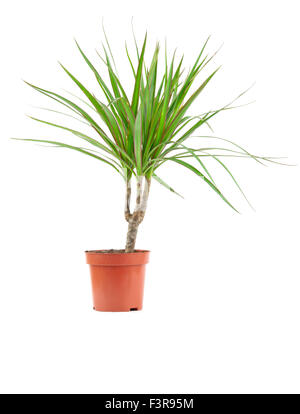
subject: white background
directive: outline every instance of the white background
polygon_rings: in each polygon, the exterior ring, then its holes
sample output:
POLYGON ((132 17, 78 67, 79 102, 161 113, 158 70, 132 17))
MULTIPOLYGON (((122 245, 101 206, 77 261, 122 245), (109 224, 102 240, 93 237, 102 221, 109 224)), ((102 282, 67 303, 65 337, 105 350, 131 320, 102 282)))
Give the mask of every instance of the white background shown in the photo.
POLYGON ((187 69, 207 36, 212 35, 209 49, 212 53, 220 44, 225 43, 211 67, 222 64, 222 69, 193 107, 194 114, 224 105, 255 81, 255 85, 242 101, 257 100, 254 104, 222 114, 212 122, 216 135, 234 140, 256 154, 288 157, 291 163, 299 163, 299 15, 296 1, 155 1, 20 1, 12 0, 1 4, 1 109, 0 189, 1 193, 0 366, 0 393, 275 393, 300 392, 300 344, 299 321, 300 314, 299 247, 299 167, 261 166, 253 161, 228 161, 255 208, 255 213, 244 202, 232 184, 218 168, 214 170, 220 187, 243 214, 235 214, 198 178, 180 167, 168 166, 161 170, 161 176, 186 197, 183 201, 155 182, 152 187, 147 215, 140 229, 137 247, 151 250, 151 262, 148 266, 144 310, 132 313, 101 313, 92 311, 89 275, 84 256, 85 249, 123 248, 126 230, 123 209, 124 190, 122 180, 107 167, 90 158, 67 150, 46 148, 30 143, 11 141, 8 137, 72 139, 69 135, 26 118, 23 114, 31 114, 58 121, 58 116, 40 112, 30 106, 51 106, 51 102, 25 85, 22 79, 59 92, 63 88, 77 93, 76 88, 57 65, 59 59, 89 86, 95 86, 92 76, 75 47, 73 37, 78 40, 88 55, 98 62, 94 49, 102 47, 101 21, 103 17, 123 81, 131 87, 132 79, 125 57, 124 39, 134 53, 130 22, 133 15, 137 38, 141 42, 147 28, 150 51, 155 41, 167 38, 169 48, 178 47, 178 54, 184 52, 187 69))

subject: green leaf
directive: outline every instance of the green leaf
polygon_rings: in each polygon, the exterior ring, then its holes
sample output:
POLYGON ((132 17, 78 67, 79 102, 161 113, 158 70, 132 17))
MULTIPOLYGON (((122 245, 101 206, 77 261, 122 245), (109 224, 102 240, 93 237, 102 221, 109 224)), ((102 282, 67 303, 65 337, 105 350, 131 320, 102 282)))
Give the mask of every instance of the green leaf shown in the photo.
MULTIPOLYGON (((72 133, 78 137, 83 139, 93 145, 115 157, 116 155, 114 152, 96 140, 79 131, 75 130, 56 124, 49 122, 30 116, 28 117, 36 121, 68 131, 72 133)), ((117 151, 121 152, 124 157, 122 157, 121 163, 124 163, 128 169, 132 170, 132 160, 120 147, 117 151)), ((118 156, 117 159, 119 159, 118 156)))
POLYGON ((202 160, 197 155, 194 150, 181 144, 180 146, 185 149, 194 157, 204 170, 212 182, 215 183, 211 175, 204 164, 202 160))
POLYGON ((66 144, 61 142, 46 140, 31 139, 17 138, 12 138, 10 139, 16 140, 27 141, 45 143, 51 144, 57 146, 75 150, 76 151, 80 152, 86 155, 88 155, 101 161, 109 165, 115 169, 118 173, 122 174, 115 166, 115 165, 101 157, 82 149, 82 148, 66 144))
POLYGON ((113 100, 113 96, 105 83, 99 73, 94 66, 87 57, 82 50, 76 40, 75 41, 75 42, 82 56, 87 64, 93 72, 95 76, 97 81, 105 95, 108 101, 109 101, 113 100))
POLYGON ((190 164, 180 159, 173 158, 169 158, 173 161, 181 165, 190 170, 203 179, 226 203, 228 205, 235 211, 239 213, 237 209, 230 203, 216 186, 209 180, 199 171, 194 167, 190 164))
POLYGON ((139 177, 142 173, 142 145, 143 137, 142 116, 142 109, 140 108, 137 115, 135 123, 134 138, 134 145, 136 164, 137 174, 139 177))
POLYGON ((127 44, 125 41, 125 46, 127 57, 129 61, 134 77, 135 79, 136 75, 135 71, 133 65, 133 64, 128 51, 127 44))
MULTIPOLYGON (((252 158, 259 163, 263 165, 265 165, 258 159, 261 157, 257 157, 248 152, 248 151, 239 145, 232 141, 228 139, 223 138, 214 136, 204 136, 206 135, 198 136, 197 135, 192 137, 204 138, 208 138, 220 140, 226 142, 227 142, 240 149, 251 158, 252 158)), ((222 150, 229 151, 228 149, 224 149, 222 150)))
MULTIPOLYGON (((212 155, 212 158, 216 160, 226 171, 230 176, 241 193, 251 208, 253 209, 253 207, 246 196, 244 192, 231 172, 228 168, 219 158, 214 155, 212 155)), ((204 150, 203 152, 205 153, 204 150)))
POLYGON ((183 198, 185 198, 177 192, 164 181, 154 173, 153 174, 153 178, 157 181, 163 186, 180 197, 183 198))
POLYGON ((86 125, 91 125, 85 121, 70 114, 63 112, 51 109, 52 108, 38 107, 34 107, 36 108, 45 111, 47 111, 60 114, 60 115, 64 115, 64 116, 72 118, 86 125))
POLYGON ((122 139, 120 130, 118 125, 113 115, 105 105, 101 103, 86 89, 82 83, 78 80, 61 64, 60 64, 63 69, 82 91, 87 97, 99 114, 108 127, 117 144, 122 147, 122 139))
POLYGON ((135 84, 133 94, 131 106, 134 114, 135 115, 137 114, 137 110, 139 101, 140 92, 141 80, 143 65, 144 56, 147 38, 147 34, 146 32, 142 49, 141 55, 140 55, 138 67, 135 80, 135 84))
POLYGON ((33 88, 37 91, 51 98, 73 110, 76 114, 80 114, 97 132, 110 147, 116 152, 116 147, 112 140, 111 141, 105 133, 89 114, 76 104, 68 99, 58 94, 38 87, 32 84, 25 82, 25 83, 33 88))
POLYGON ((159 123, 157 135, 157 142, 161 142, 161 138, 166 125, 166 118, 168 107, 169 102, 171 97, 170 90, 171 92, 171 86, 173 71, 174 55, 170 66, 169 73, 167 73, 167 68, 166 66, 165 78, 166 84, 164 94, 164 99, 161 113, 159 123))

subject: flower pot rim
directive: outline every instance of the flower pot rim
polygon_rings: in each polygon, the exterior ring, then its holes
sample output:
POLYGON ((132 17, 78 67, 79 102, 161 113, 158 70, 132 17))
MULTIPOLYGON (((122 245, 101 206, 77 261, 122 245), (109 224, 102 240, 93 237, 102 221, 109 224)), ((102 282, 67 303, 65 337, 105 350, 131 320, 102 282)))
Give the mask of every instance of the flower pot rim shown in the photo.
POLYGON ((104 249, 102 250, 86 250, 85 253, 99 255, 131 255, 145 253, 150 253, 150 250, 138 249, 137 249, 133 252, 127 252, 116 249, 104 249))
POLYGON ((110 266, 127 266, 144 265, 149 262, 150 251, 146 250, 137 250, 131 253, 126 253, 123 251, 111 251, 107 250, 101 251, 94 250, 85 252, 87 263, 91 265, 110 266))

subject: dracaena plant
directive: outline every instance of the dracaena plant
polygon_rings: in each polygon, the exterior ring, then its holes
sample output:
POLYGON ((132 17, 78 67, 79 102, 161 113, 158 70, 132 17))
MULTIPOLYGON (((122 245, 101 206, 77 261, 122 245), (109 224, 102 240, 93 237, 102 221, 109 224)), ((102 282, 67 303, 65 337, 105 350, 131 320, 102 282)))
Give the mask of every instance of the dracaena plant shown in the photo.
POLYGON ((170 191, 177 193, 166 182, 157 175, 157 169, 167 162, 175 163, 200 177, 227 205, 236 210, 216 185, 205 164, 205 160, 210 158, 216 161, 232 179, 240 191, 244 194, 228 168, 220 158, 227 156, 247 158, 251 157, 258 162, 268 161, 275 162, 271 157, 259 157, 251 154, 240 146, 226 139, 204 135, 197 135, 197 137, 221 140, 226 143, 226 147, 210 145, 206 146, 201 145, 191 146, 188 141, 201 126, 209 126, 209 121, 222 111, 232 108, 233 102, 216 110, 208 111, 197 116, 188 115, 188 110, 204 89, 216 74, 218 69, 214 70, 191 91, 192 87, 200 77, 202 71, 215 56, 206 54, 207 40, 204 44, 190 70, 186 73, 183 68, 183 57, 177 60, 174 53, 171 59, 164 55, 164 70, 160 71, 158 66, 160 47, 158 43, 148 64, 145 59, 147 33, 140 48, 135 41, 137 58, 135 63, 126 46, 125 50, 133 76, 133 92, 130 96, 121 82, 107 38, 98 62, 93 64, 76 41, 80 54, 98 83, 98 89, 92 92, 66 68, 61 65, 67 76, 71 78, 83 95, 76 100, 25 82, 30 86, 68 109, 68 113, 51 110, 83 122, 90 127, 90 134, 58 124, 32 117, 36 121, 65 130, 89 144, 89 148, 72 145, 54 140, 28 139, 23 140, 50 144, 57 147, 72 149, 104 163, 123 177, 125 184, 125 218, 128 223, 128 228, 125 252, 134 252, 138 228, 145 215, 152 177, 170 191), (131 182, 136 181, 136 194, 135 207, 131 210, 131 182), (102 72, 98 67, 98 63, 104 64, 108 73, 108 81, 104 81, 102 72))

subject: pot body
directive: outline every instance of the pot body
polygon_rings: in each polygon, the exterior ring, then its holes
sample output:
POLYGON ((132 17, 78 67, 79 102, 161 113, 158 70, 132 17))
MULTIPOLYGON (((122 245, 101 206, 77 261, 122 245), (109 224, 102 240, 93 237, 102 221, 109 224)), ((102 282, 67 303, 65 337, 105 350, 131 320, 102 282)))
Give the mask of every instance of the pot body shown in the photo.
POLYGON ((96 311, 123 312, 137 310, 141 310, 143 305, 144 284, 145 274, 145 267, 149 260, 149 251, 138 250, 132 253, 110 253, 98 251, 86 251, 86 258, 87 262, 90 266, 90 270, 93 299, 93 306, 96 311))

